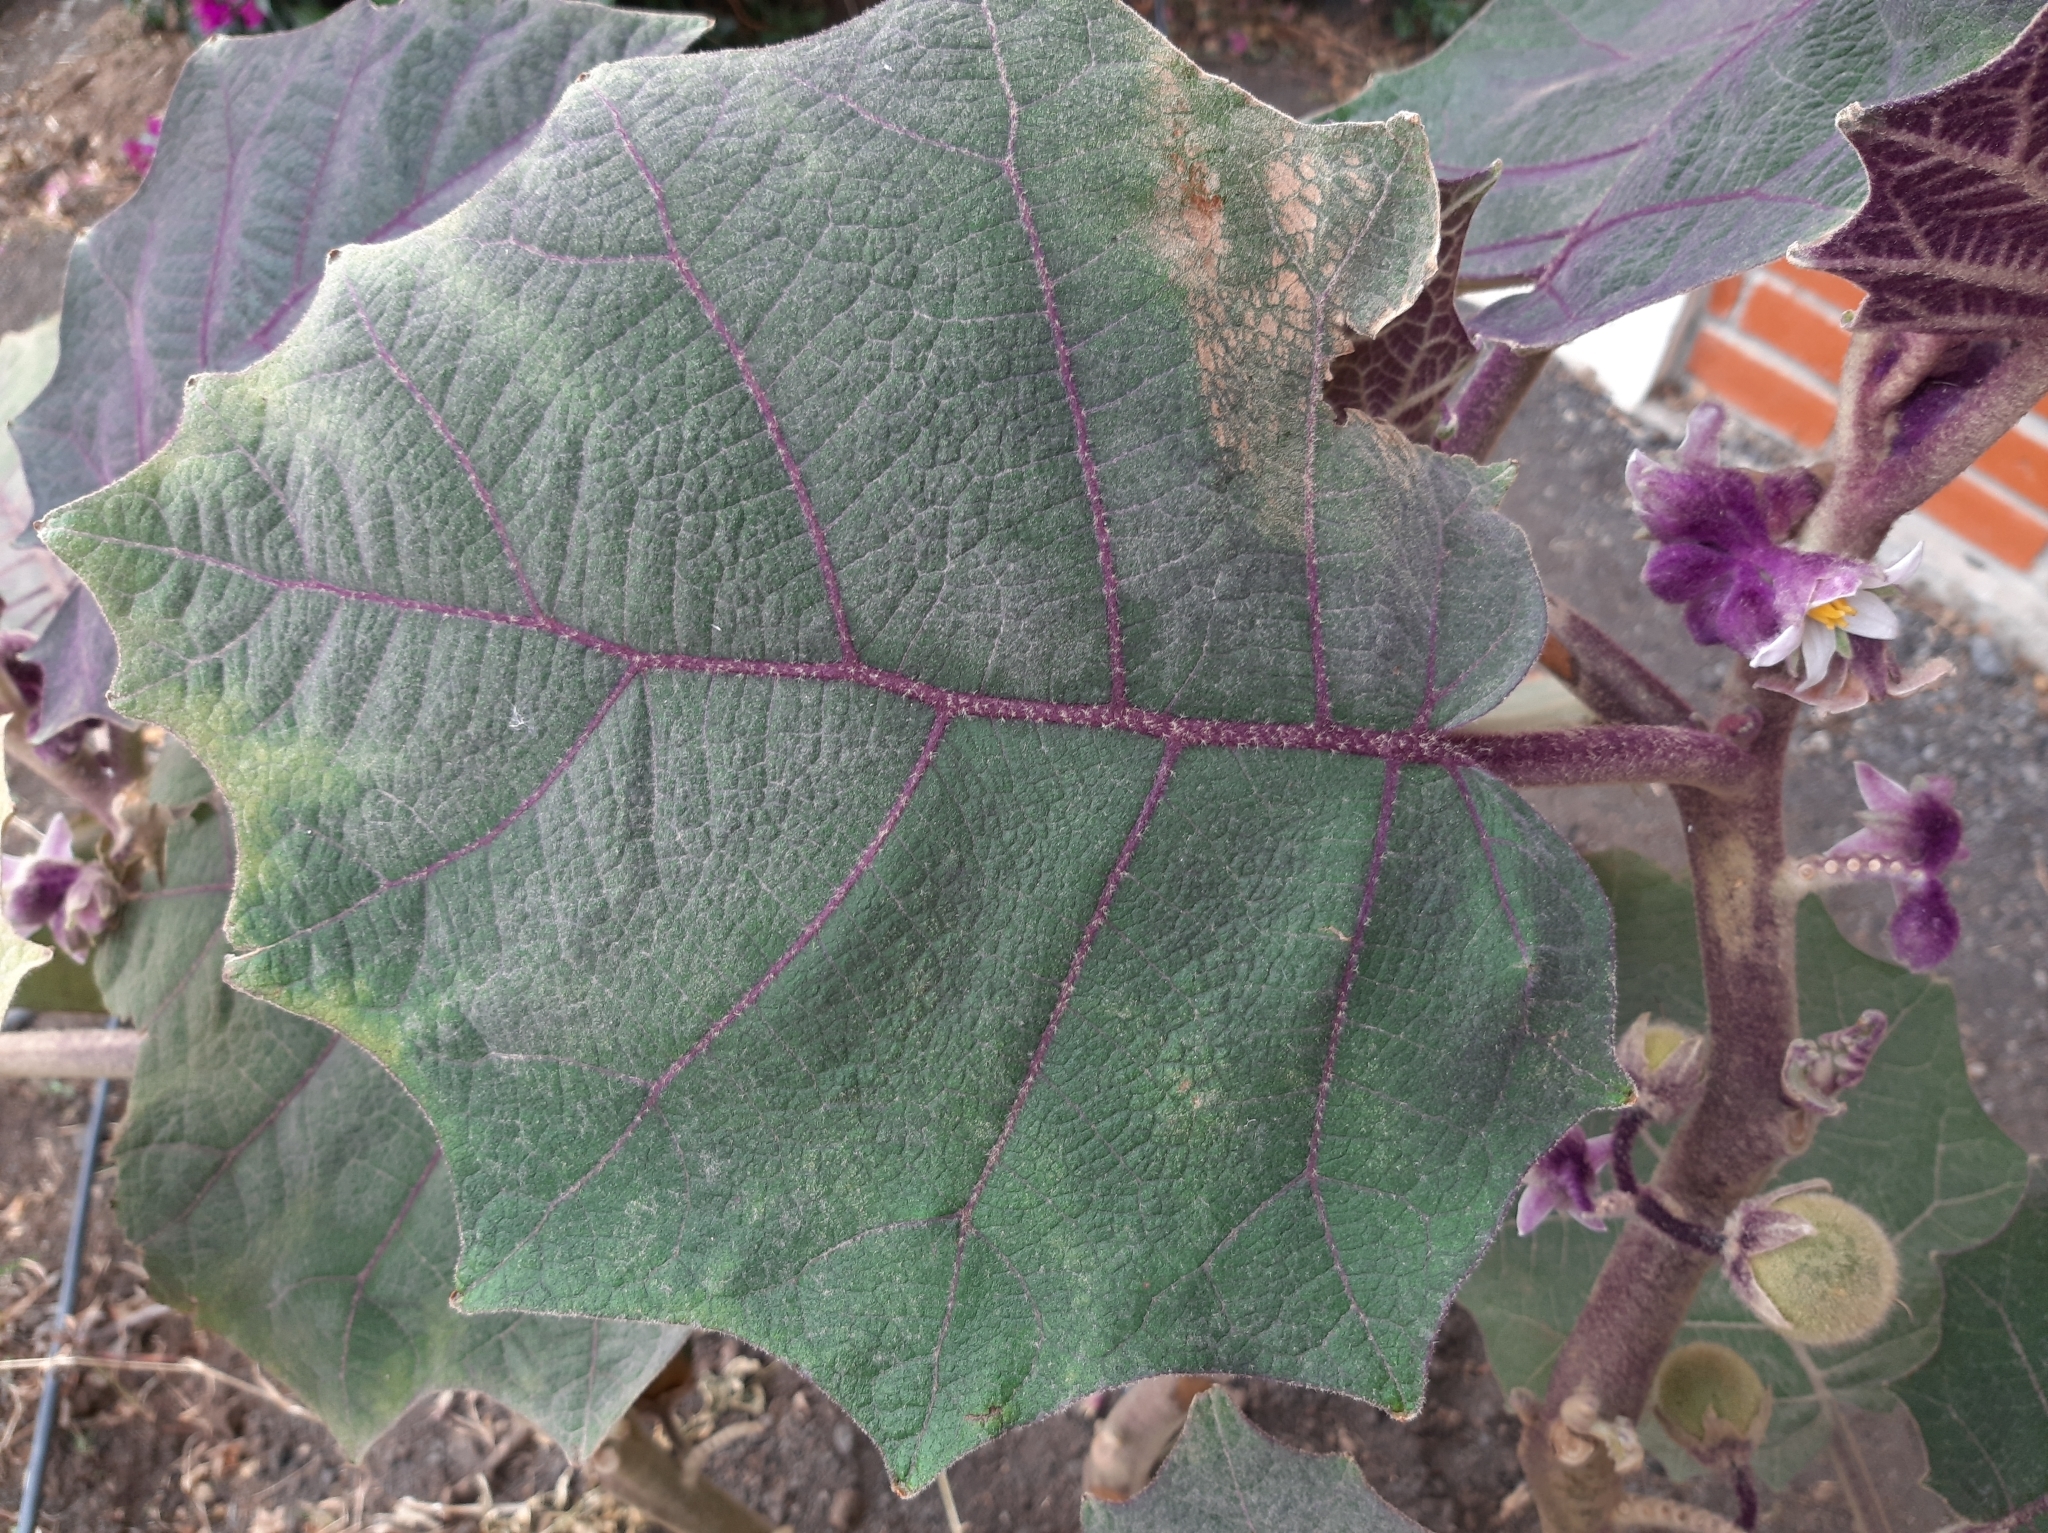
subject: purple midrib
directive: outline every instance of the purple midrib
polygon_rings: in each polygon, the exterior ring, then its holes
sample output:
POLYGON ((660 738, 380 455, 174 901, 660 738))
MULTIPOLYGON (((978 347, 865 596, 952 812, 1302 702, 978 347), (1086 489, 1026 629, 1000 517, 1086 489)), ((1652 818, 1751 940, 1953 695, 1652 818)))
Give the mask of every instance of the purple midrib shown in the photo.
POLYGON ((218 569, 277 590, 307 592, 418 614, 542 632, 623 662, 632 678, 654 673, 679 673, 855 685, 916 701, 952 717, 1105 729, 1193 746, 1314 751, 1443 766, 1477 764, 1453 738, 1428 728, 1375 729, 1329 721, 1296 723, 1188 715, 1116 703, 1076 703, 954 689, 860 661, 805 662, 642 650, 586 632, 551 617, 521 615, 356 590, 324 581, 269 576, 206 554, 109 537, 97 541, 218 569))
POLYGON ((355 1278, 339 1349, 338 1381, 347 1399, 347 1375, 354 1324, 369 1283, 405 1224, 417 1200, 443 1159, 443 1150, 437 1145, 368 1261, 355 1278))

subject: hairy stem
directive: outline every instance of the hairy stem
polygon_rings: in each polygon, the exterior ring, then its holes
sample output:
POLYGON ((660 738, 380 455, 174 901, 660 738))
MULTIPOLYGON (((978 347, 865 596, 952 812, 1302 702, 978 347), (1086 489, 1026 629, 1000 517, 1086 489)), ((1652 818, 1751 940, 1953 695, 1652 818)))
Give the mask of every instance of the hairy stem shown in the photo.
POLYGON ((1578 698, 1603 719, 1618 723, 1682 726, 1702 722, 1685 698, 1627 651, 1596 624, 1559 599, 1547 597, 1549 631, 1555 645, 1546 647, 1544 663, 1578 698))
POLYGON ((1489 343, 1450 411, 1451 434, 1438 443, 1440 450, 1461 454, 1483 462, 1491 456, 1502 432, 1534 383, 1551 354, 1548 350, 1520 352, 1500 341, 1489 343))
POLYGON ((1853 333, 1843 372, 1840 404, 1833 441, 1835 469, 1829 488, 1801 531, 1800 545, 1864 559, 1872 558, 1891 525, 1950 481, 2027 414, 2048 389, 2048 338, 1925 334, 1898 330, 1860 329, 1853 333))
POLYGON ((11 715, 4 734, 5 756, 82 805, 118 836, 122 828, 115 802, 122 790, 145 774, 146 755, 140 735, 108 720, 109 745, 105 755, 80 750, 65 758, 51 759, 29 741, 29 722, 33 711, 9 678, 0 671, 0 713, 11 715))
POLYGON ((1454 735, 1460 753, 1472 763, 1518 787, 1653 782, 1718 794, 1737 792, 1757 771, 1756 753, 1728 737, 1700 729, 1660 725, 1610 724, 1567 729, 1518 733, 1454 735))
MULTIPOLYGON (((1711 1037, 1705 1097, 1681 1127, 1637 1202, 1654 1199, 1680 1224, 1717 1229, 1739 1201, 1757 1190, 1786 1153, 1786 1108, 1778 1093, 1784 1050, 1798 1031, 1792 895, 1783 878, 1782 790, 1785 752, 1798 704, 1776 694, 1761 694, 1757 727, 1745 746, 1751 769, 1716 792, 1674 785, 1692 868, 1711 1037)), ((1602 1417, 1640 1417, 1660 1363, 1716 1258, 1700 1242, 1682 1241, 1640 1219, 1624 1227, 1553 1370, 1540 1429, 1524 1431, 1520 1451, 1547 1533, 1590 1533, 1621 1524, 1622 1488, 1604 1450, 1572 1466, 1559 1462, 1552 1448, 1560 1407, 1575 1394, 1591 1394, 1602 1417)))

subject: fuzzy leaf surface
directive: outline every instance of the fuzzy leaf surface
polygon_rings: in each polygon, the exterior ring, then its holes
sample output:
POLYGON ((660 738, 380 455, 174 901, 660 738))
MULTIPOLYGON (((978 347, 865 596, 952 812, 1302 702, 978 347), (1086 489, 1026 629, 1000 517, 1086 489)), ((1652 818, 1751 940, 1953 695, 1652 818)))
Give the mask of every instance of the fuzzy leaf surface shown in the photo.
POLYGON ((614 58, 681 52, 710 26, 705 17, 620 11, 575 0, 414 0, 395 5, 358 0, 314 25, 267 36, 211 39, 187 62, 166 111, 157 156, 139 192, 75 244, 68 265, 56 377, 13 427, 35 505, 44 513, 117 479, 164 445, 178 420, 189 375, 242 368, 276 346, 304 314, 331 248, 394 238, 424 226, 470 195, 519 151, 576 75, 614 58))
POLYGON ((349 1454, 356 1457, 425 1391, 475 1387, 531 1419, 578 1460, 593 1451, 615 1419, 676 1350, 683 1333, 668 1326, 510 1314, 461 1315, 449 1305, 458 1241, 449 1179, 430 1127, 396 1082, 374 1060, 324 1027, 235 992, 219 979, 226 946, 220 930, 233 858, 223 817, 206 809, 172 828, 164 883, 150 885, 93 957, 109 1006, 147 1031, 117 1152, 120 1222, 147 1254, 153 1291, 232 1340, 315 1409, 349 1454))
POLYGON ((1221 1388, 1211 1388, 1194 1401, 1184 1430, 1152 1484, 1126 1504, 1110 1504, 1083 1497, 1083 1533, 1419 1533, 1419 1526, 1373 1491, 1350 1456, 1305 1454, 1274 1443, 1250 1425, 1221 1388))
POLYGON ((139 472, 60 516, 52 540, 91 582, 123 643, 120 704, 188 740, 233 807, 243 856, 230 920, 235 984, 341 1029, 388 1064, 434 1120, 463 1224, 462 1304, 713 1323, 797 1362, 851 1411, 913 1487, 983 1439, 1099 1386, 1165 1370, 1269 1373, 1413 1406, 1443 1300, 1480 1254, 1521 1169, 1581 1111, 1616 1097, 1605 903, 1570 850, 1441 731, 1485 711, 1527 671, 1545 627, 1525 540, 1493 510, 1506 478, 1368 423, 1338 428, 1319 390, 1340 324, 1368 330, 1414 300, 1437 244, 1436 187, 1416 124, 1303 127, 1202 74, 1115 0, 899 0, 789 47, 610 65, 570 91, 532 148, 451 218, 403 241, 344 252, 293 338, 245 375, 200 380, 173 445, 139 472))
POLYGON ((1456 178, 1504 159, 1502 178, 1476 217, 1463 262, 1468 284, 1533 283, 1533 291, 1494 303, 1474 324, 1475 335, 1528 347, 1553 347, 1636 309, 1783 256, 1790 245, 1834 228, 1864 203, 1866 182, 1855 154, 1835 130, 1836 112, 1853 101, 1882 102, 1930 89, 1983 65, 2017 36, 2036 10, 2035 0, 1950 0, 1938 5, 1871 0, 1495 0, 1443 48, 1416 66, 1378 78, 1330 116, 1362 120, 1415 110, 1428 126, 1441 174, 1456 178))
POLYGON ((1387 420, 1412 441, 1427 444, 1434 439, 1446 397, 1478 353, 1456 308, 1457 283, 1466 236, 1482 198, 1498 179, 1497 165, 1463 180, 1439 183, 1440 233, 1436 272, 1415 302, 1371 337, 1349 332, 1350 347, 1335 358, 1324 393, 1340 422, 1350 413, 1387 420))
POLYGON ((2009 1224, 1991 1242, 1940 1262, 1947 1289, 1940 1346, 1926 1364, 1897 1386, 1924 1435, 1930 1462, 1928 1483, 1965 1517, 1992 1521, 2048 1494, 2048 1283, 2048 1175, 2036 1165, 2026 1195, 2009 1224))
POLYGON ((1867 202, 1845 226, 1795 254, 1803 263, 1841 274, 1870 294, 1858 311, 1858 326, 1903 327, 1926 332, 2048 332, 2048 111, 2048 16, 2038 17, 2007 51, 1981 69, 1923 95, 1841 114, 1841 129, 1864 163, 1871 189, 1867 202))
MULTIPOLYGON (((1755 1366, 1778 1402, 1756 1467, 1773 1485, 1783 1485, 1828 1441, 1831 1399, 1882 1415, 1898 1407, 1892 1385, 1933 1353, 1943 1330, 1942 1280, 1934 1257, 1983 1242, 2005 1222, 2026 1184, 2026 1155, 1984 1113, 1968 1083, 1949 986, 1863 954, 1841 936, 1817 898, 1799 909, 1800 1028, 1809 1037, 1847 1025, 1869 1006, 1886 1011, 1894 1026, 1842 1116, 1822 1122, 1812 1149, 1780 1169, 1780 1184, 1825 1177, 1838 1195, 1868 1211, 1896 1240, 1901 1264, 1901 1302, 1886 1325, 1866 1340, 1836 1349, 1799 1349, 1755 1320, 1717 1275, 1705 1281, 1678 1342, 1715 1341, 1737 1350, 1755 1366)), ((1552 1363, 1588 1295, 1613 1238, 1553 1218, 1526 1240, 1504 1234, 1460 1296, 1484 1330, 1490 1361, 1507 1389, 1520 1384, 1542 1393, 1552 1363)), ((1639 857, 1611 852, 1594 861, 1614 900, 1622 1016, 1647 1011, 1696 1027, 1705 1019, 1689 890, 1639 857)), ((1675 1449, 1659 1455, 1678 1473, 1691 1463, 1675 1449)), ((1647 1176, 1654 1158, 1639 1149, 1637 1173, 1647 1176)))

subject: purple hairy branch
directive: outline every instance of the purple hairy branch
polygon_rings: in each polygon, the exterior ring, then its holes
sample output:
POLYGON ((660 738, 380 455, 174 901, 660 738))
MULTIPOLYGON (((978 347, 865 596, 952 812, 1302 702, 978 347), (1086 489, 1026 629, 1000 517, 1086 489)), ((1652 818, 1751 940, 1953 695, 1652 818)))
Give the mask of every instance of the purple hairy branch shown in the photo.
POLYGON ((1654 782, 1716 794, 1740 791, 1759 771, 1759 759, 1743 744, 1717 732, 1666 725, 1611 724, 1529 733, 1452 735, 1464 757, 1517 787, 1654 782))
POLYGON ((1490 343, 1449 411, 1450 434, 1437 443, 1441 450, 1464 455, 1483 462, 1489 459, 1506 425, 1531 388, 1551 354, 1549 350, 1519 351, 1503 342, 1490 343))
POLYGON ((1783 878, 1782 790, 1785 753, 1799 704, 1779 694, 1763 694, 1742 744, 1707 731, 1658 730, 1714 741, 1742 755, 1746 769, 1723 780, 1720 792, 1674 783, 1674 798, 1686 832, 1709 1013, 1710 1066, 1700 1104, 1680 1126, 1649 1185, 1637 1189, 1636 1218, 1625 1225, 1554 1367, 1543 1412, 1550 1429, 1523 1432, 1520 1454, 1548 1533, 1592 1533, 1617 1525, 1624 1494, 1617 1468, 1605 1452, 1558 1453, 1559 1411, 1575 1396, 1590 1396, 1602 1417, 1640 1418, 1664 1358, 1702 1280, 1718 1266, 1720 1241, 1711 1237, 1742 1199, 1756 1192, 1787 1153, 1792 1113, 1779 1094, 1785 1051, 1798 1032, 1793 919, 1796 898, 1783 878))
POLYGON ((1852 336, 1842 378, 1841 399, 1833 441, 1835 456, 1834 478, 1801 531, 1800 546, 1859 559, 1872 559, 1890 526, 1954 478, 2024 416, 2048 390, 2048 337, 1933 334, 1887 329, 1858 329, 1852 336))
POLYGON ((1598 717, 1617 723, 1681 726, 1702 724, 1689 702, 1594 623, 1554 596, 1547 600, 1550 635, 1556 646, 1546 648, 1545 663, 1598 717))

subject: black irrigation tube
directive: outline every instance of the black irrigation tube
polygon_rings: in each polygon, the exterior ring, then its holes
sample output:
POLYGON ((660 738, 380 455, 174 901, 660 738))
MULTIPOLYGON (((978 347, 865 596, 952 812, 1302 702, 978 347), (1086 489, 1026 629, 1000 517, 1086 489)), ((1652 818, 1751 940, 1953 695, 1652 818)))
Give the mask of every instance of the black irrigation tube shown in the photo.
MULTIPOLYGON (((83 1134, 80 1169, 53 1323, 55 1328, 48 1355, 52 1360, 60 1355, 66 1343, 65 1326, 74 1311, 85 1240, 89 1224, 91 1193, 102 1138, 111 1083, 107 1078, 95 1082, 88 1119, 83 1134)), ((34 1533, 56 1420, 62 1380, 58 1369, 45 1370, 31 1450, 15 1520, 15 1533, 34 1533)), ((118 1018, 108 1018, 109 1029, 120 1026, 118 1018)))

